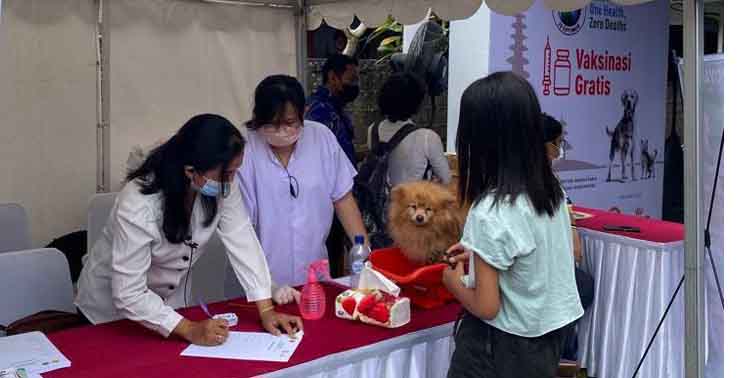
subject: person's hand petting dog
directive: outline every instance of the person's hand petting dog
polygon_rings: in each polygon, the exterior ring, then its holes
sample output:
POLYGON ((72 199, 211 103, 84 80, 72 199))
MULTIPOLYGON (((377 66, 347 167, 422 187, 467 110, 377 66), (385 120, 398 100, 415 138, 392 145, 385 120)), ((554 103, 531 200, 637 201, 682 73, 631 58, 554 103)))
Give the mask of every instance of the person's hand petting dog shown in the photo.
POLYGON ((449 268, 443 270, 443 283, 450 292, 454 293, 458 288, 463 286, 462 278, 465 274, 464 266, 468 261, 470 257, 470 253, 464 246, 459 243, 456 243, 447 250, 443 256, 443 261, 449 265, 449 268))
POLYGON ((460 243, 456 243, 448 249, 445 253, 443 257, 443 261, 452 267, 450 268, 455 270, 458 263, 465 263, 469 260, 470 255, 469 251, 462 245, 460 243))

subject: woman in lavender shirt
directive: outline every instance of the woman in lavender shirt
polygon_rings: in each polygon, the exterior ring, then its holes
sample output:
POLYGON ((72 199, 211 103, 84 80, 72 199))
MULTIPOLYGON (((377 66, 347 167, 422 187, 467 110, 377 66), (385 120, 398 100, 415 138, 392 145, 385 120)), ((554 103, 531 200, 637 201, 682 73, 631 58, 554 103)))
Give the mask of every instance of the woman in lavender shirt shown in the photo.
POLYGON ((247 122, 246 144, 243 164, 239 171, 240 185, 249 216, 264 249, 274 283, 273 297, 277 304, 299 299, 299 293, 290 287, 305 283, 308 264, 314 261, 327 258, 326 241, 335 211, 351 240, 356 235, 366 235, 360 212, 351 192, 356 171, 330 130, 317 122, 303 120, 305 100, 303 88, 295 78, 284 75, 273 75, 264 79, 256 88, 252 121, 247 122))

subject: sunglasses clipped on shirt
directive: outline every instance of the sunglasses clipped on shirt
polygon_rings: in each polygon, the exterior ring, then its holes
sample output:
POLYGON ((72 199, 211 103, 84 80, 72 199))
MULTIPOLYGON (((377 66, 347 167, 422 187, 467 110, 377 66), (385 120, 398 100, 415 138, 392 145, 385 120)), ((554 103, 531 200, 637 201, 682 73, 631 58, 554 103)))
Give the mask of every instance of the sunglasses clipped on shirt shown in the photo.
POLYGON ((299 185, 297 179, 286 171, 289 181, 289 188, 290 194, 293 198, 297 198, 299 194, 299 185))

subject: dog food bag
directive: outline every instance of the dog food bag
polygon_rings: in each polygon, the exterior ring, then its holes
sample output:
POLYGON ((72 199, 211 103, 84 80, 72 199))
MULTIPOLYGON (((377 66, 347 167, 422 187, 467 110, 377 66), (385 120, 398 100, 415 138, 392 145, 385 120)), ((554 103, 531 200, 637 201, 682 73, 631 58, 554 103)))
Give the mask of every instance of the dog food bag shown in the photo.
POLYGON ((410 299, 402 297, 397 297, 381 290, 377 289, 350 289, 337 296, 335 303, 335 312, 337 317, 352 320, 358 320, 364 323, 389 328, 397 328, 410 322, 410 299))

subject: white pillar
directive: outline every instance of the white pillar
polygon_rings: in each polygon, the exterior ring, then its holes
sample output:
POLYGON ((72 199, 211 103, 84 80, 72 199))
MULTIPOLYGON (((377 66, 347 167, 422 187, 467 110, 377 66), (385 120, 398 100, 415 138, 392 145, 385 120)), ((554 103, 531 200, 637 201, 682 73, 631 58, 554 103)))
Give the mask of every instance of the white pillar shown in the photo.
POLYGON ((307 0, 297 0, 297 8, 294 12, 296 27, 296 48, 297 60, 296 65, 297 77, 303 88, 307 89, 307 57, 308 53, 307 48, 307 0))
POLYGON ((474 81, 487 75, 490 70, 490 57, 491 11, 484 3, 473 16, 465 20, 451 21, 450 39, 448 99, 447 152, 455 152, 455 139, 459 117, 460 99, 465 89, 474 81))

